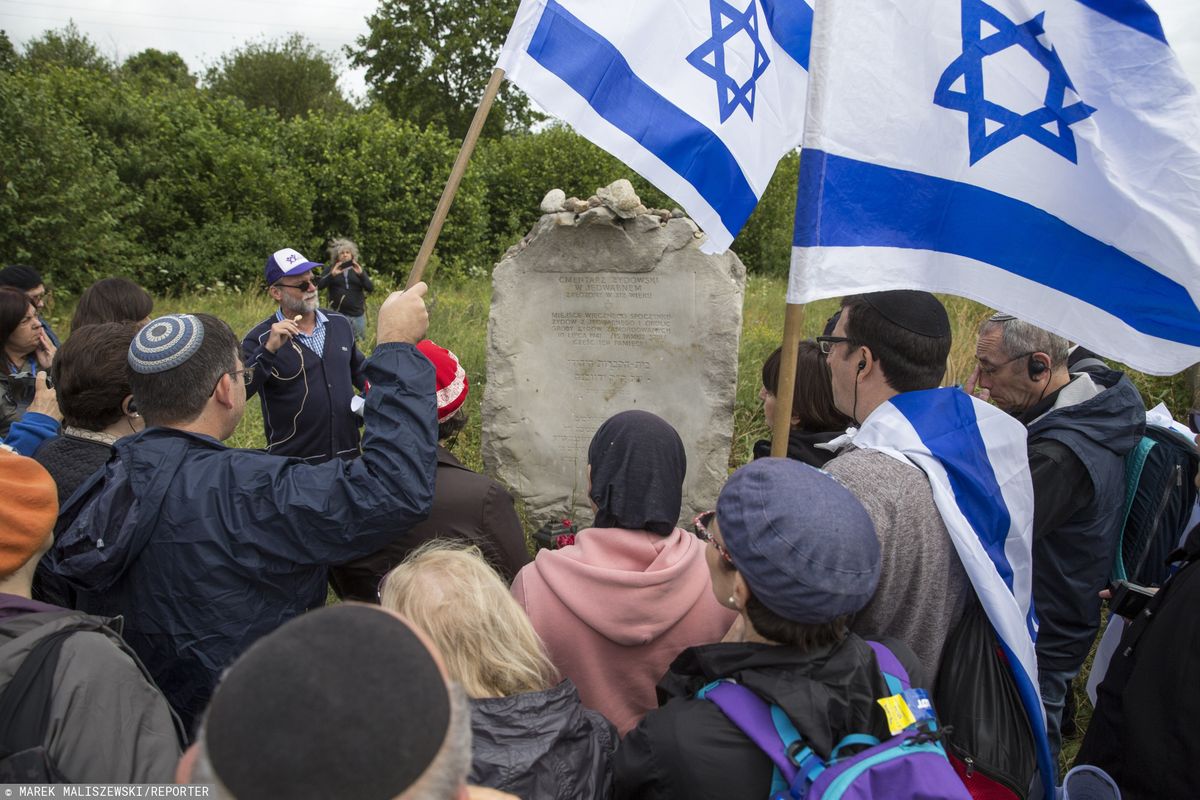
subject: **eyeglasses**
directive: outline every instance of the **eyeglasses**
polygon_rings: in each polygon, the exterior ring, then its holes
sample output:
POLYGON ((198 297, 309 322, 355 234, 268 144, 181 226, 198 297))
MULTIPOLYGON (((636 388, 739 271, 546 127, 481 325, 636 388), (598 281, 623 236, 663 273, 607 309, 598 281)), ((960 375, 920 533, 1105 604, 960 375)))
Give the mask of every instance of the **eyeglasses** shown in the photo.
POLYGON ((1030 351, 1018 355, 997 364, 991 364, 978 359, 980 373, 986 375, 993 375, 997 373, 999 369, 1020 359, 1025 358, 1037 351, 1030 351))
POLYGON ((210 395, 216 391, 221 379, 226 375, 235 376, 241 374, 243 385, 247 387, 252 383, 254 366, 250 366, 235 370, 226 372, 222 374, 214 385, 210 395))
POLYGON ((310 279, 298 284, 291 284, 279 282, 273 285, 283 288, 290 288, 305 291, 318 288, 315 282, 310 279))
POLYGON ((826 355, 830 354, 835 344, 842 343, 850 343, 854 340, 848 337, 834 336, 818 336, 816 339, 822 354, 826 355))
POLYGON ((718 553, 728 564, 732 565, 733 561, 731 555, 725 547, 716 541, 708 527, 712 522, 715 517, 716 512, 714 511, 707 511, 695 517, 693 521, 695 535, 703 541, 711 545, 716 549, 718 553))
POLYGON ((26 292, 25 295, 30 302, 36 307, 40 307, 42 304, 50 299, 51 293, 49 289, 43 289, 39 292, 35 291, 26 292))

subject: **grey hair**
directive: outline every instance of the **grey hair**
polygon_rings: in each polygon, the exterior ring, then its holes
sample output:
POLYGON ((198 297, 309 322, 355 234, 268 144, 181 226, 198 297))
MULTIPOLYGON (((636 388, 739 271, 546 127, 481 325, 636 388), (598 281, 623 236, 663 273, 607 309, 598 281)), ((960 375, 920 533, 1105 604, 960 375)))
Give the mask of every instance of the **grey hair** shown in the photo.
POLYGON ((347 238, 338 238, 330 241, 327 249, 330 265, 335 263, 340 252, 344 250, 349 250, 355 262, 359 261, 360 256, 358 248, 355 242, 347 238))
POLYGON ((1055 369, 1065 366, 1068 360, 1070 344, 1068 340, 1025 321, 1005 315, 997 315, 983 322, 978 332, 982 334, 994 326, 999 326, 1001 330, 1001 349, 1009 358, 1016 358, 1026 354, 1043 353, 1050 357, 1051 368, 1055 369))
MULTIPOLYGON (((400 795, 396 800, 456 800, 466 783, 472 760, 472 738, 470 701, 462 687, 451 681, 448 685, 451 709, 450 724, 441 749, 416 783, 400 795)), ((211 764, 204 743, 205 730, 202 722, 197 738, 197 755, 188 781, 194 785, 204 785, 212 788, 211 800, 237 800, 235 796, 222 784, 211 764)))
POLYGON ((463 687, 452 680, 448 685, 451 707, 451 720, 442 748, 418 781, 401 795, 397 800, 456 800, 466 783, 472 762, 472 738, 470 701, 463 687))

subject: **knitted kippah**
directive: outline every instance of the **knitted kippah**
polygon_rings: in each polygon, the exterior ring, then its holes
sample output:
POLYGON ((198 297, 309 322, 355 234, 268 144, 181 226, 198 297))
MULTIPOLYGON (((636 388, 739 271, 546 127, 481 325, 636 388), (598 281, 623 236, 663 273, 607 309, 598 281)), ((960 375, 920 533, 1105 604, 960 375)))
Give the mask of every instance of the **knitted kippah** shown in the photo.
POLYGON ((356 604, 343 604, 309 612, 260 639, 233 664, 213 695, 204 730, 204 746, 215 774, 237 800, 348 798, 359 800, 391 800, 412 786, 425 772, 442 747, 450 726, 451 706, 446 680, 427 646, 404 621, 379 608, 356 604))
POLYGON ((131 343, 128 356, 128 363, 135 372, 142 374, 152 374, 167 371, 184 363, 199 349, 204 337, 204 325, 198 318, 190 314, 160 316, 144 326, 131 343))
POLYGON ((0 493, 5 499, 0 505, 0 577, 6 577, 15 572, 38 553, 49 537, 56 521, 58 510, 57 490, 54 481, 42 465, 30 458, 18 455, 4 448, 0 448, 0 493))
POLYGON ((863 300, 888 321, 917 335, 934 338, 943 338, 951 335, 951 329, 947 313, 942 303, 930 292, 907 290, 893 290, 865 294, 861 296, 863 300))

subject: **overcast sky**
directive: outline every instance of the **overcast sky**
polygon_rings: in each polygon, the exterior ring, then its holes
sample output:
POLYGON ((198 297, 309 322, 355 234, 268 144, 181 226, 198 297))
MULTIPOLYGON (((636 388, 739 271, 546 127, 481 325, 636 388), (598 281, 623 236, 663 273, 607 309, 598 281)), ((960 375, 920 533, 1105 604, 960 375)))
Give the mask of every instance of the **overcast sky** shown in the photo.
MULTIPOLYGON (((362 71, 347 71, 341 49, 367 31, 365 18, 374 11, 378 0, 208 0, 199 3, 174 0, 0 0, 0 26, 19 47, 45 30, 64 26, 71 18, 105 53, 119 61, 148 47, 178 52, 197 75, 223 53, 256 39, 275 39, 297 31, 328 52, 337 54, 344 72, 340 87, 351 96, 361 97, 365 92, 362 71)), ((1168 38, 1179 55, 1192 82, 1200 87, 1200 0, 1150 0, 1162 20, 1168 38)))

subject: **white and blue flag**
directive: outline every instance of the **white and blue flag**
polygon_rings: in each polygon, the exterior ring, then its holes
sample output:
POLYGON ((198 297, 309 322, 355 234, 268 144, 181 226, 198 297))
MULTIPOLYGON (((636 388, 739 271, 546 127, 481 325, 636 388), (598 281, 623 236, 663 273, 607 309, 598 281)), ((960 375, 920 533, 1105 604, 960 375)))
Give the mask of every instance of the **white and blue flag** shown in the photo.
POLYGON ((874 409, 851 439, 855 446, 880 452, 919 467, 929 479, 933 497, 964 568, 1004 650, 1033 732, 1043 783, 1051 798, 1056 772, 1047 740, 1044 708, 1040 697, 1035 650, 1037 624, 1032 597, 1033 488, 1027 453, 1027 433, 1023 425, 1010 415, 954 387, 902 393, 874 409))
POLYGON ((1048 329, 1145 372, 1169 375, 1200 360, 1200 100, 1167 43, 1157 16, 1144 0, 840 0, 818 4, 811 46, 811 71, 789 295, 792 304, 859 291, 918 288, 969 297, 1048 329))
POLYGON ((546 110, 634 169, 681 205, 708 235, 702 249, 713 254, 727 249, 755 207, 782 156, 798 147, 802 136, 812 9, 802 0, 675 0, 669 3, 638 0, 523 0, 496 66, 546 110))

